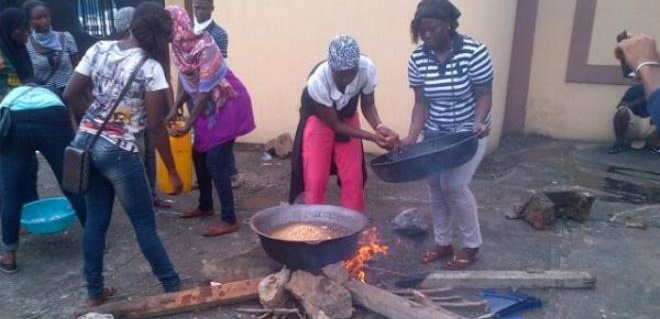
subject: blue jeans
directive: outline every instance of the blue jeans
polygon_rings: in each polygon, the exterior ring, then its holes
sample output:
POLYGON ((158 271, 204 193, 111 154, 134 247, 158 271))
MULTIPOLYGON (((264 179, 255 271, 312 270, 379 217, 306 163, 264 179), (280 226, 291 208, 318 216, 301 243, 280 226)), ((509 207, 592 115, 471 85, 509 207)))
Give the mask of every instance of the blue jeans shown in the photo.
POLYGON ((233 223, 237 221, 235 210, 233 192, 231 184, 231 178, 235 173, 235 166, 233 150, 234 140, 219 145, 205 153, 193 152, 193 158, 200 192, 198 209, 205 211, 213 210, 213 199, 212 195, 214 183, 221 203, 221 219, 226 222, 233 223))
MULTIPOLYGON (((87 283, 88 296, 93 299, 101 296, 103 292, 103 261, 106 235, 110 222, 114 202, 115 194, 123 207, 133 227, 140 249, 152 268, 152 272, 161 282, 166 292, 178 291, 181 286, 180 280, 157 233, 154 208, 151 192, 139 153, 134 153, 123 150, 103 138, 99 138, 91 149, 91 160, 89 182, 90 187, 85 197, 89 214, 85 228, 83 241, 84 263, 84 273, 87 283)), ((85 133, 78 133, 74 142, 75 147, 83 148, 91 142, 93 135, 85 133)))
MULTIPOLYGON (((62 179, 64 149, 68 146, 74 136, 66 109, 60 106, 54 106, 36 110, 12 111, 12 126, 10 140, 7 145, 0 153, 0 176, 2 218, 2 240, 5 250, 14 251, 18 249, 20 223, 22 208, 24 202, 37 199, 26 195, 36 182, 36 166, 35 151, 39 151, 45 157, 59 183, 62 179)), ((64 192, 76 212, 81 225, 85 225, 86 209, 83 197, 64 192)))

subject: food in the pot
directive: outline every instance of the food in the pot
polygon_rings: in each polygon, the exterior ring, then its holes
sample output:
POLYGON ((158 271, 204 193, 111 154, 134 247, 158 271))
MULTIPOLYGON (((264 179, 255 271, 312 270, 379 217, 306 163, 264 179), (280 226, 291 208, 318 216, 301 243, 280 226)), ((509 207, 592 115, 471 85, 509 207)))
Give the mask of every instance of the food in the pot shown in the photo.
POLYGON ((270 236, 276 239, 288 241, 314 241, 327 240, 343 236, 345 232, 339 229, 325 225, 321 225, 308 223, 292 223, 276 229, 271 232, 270 236))

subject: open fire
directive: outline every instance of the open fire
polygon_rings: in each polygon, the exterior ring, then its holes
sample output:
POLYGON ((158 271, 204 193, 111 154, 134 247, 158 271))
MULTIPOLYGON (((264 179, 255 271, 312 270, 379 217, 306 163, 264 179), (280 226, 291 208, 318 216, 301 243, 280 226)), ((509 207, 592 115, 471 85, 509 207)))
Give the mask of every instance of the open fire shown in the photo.
POLYGON ((344 262, 344 267, 348 272, 351 277, 365 283, 366 275, 364 270, 365 264, 379 254, 387 254, 389 247, 380 243, 380 236, 377 228, 373 227, 362 232, 359 243, 359 247, 355 256, 351 259, 344 262))

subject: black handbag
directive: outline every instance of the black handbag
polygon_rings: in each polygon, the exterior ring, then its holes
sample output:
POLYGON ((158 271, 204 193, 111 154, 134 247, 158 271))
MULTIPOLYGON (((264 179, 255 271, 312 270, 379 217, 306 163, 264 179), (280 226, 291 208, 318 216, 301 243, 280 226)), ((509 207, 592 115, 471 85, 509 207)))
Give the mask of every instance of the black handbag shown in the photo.
POLYGON ((98 139, 105 126, 132 84, 138 72, 142 67, 146 60, 144 57, 138 64, 132 73, 128 80, 104 121, 98 129, 91 142, 83 149, 73 146, 66 146, 64 153, 64 163, 61 189, 72 193, 81 195, 86 193, 89 187, 90 157, 90 150, 98 139))

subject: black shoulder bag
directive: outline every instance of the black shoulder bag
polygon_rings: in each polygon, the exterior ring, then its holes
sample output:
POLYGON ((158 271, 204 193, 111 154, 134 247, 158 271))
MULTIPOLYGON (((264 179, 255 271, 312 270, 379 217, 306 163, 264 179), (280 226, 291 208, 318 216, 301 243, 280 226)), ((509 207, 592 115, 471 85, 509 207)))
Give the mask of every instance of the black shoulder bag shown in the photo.
POLYGON ((105 126, 123 98, 124 98, 133 81, 147 59, 143 58, 138 64, 132 73, 119 96, 115 101, 110 111, 104 121, 98 129, 91 142, 83 149, 78 148, 74 146, 68 146, 64 152, 64 163, 61 189, 72 193, 81 195, 87 192, 89 185, 90 159, 90 150, 99 138, 105 126))

